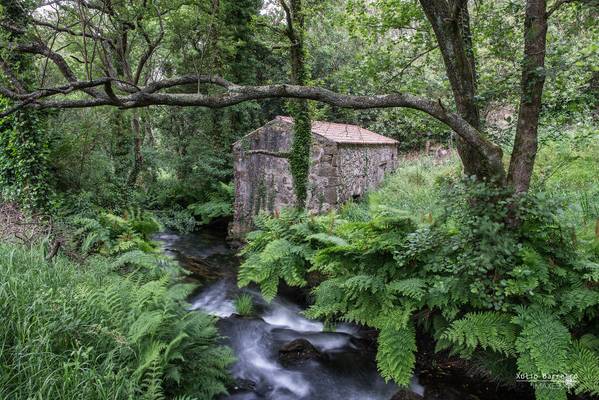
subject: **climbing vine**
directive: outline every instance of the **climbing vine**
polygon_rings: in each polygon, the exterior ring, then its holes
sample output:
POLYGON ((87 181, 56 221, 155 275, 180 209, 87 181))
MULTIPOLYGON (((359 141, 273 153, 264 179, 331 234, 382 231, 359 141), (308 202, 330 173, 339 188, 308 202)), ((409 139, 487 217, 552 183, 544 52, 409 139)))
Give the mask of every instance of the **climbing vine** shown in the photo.
POLYGON ((304 209, 307 196, 308 179, 310 164, 311 130, 311 123, 307 103, 303 101, 292 102, 291 108, 291 113, 294 118, 294 135, 291 154, 289 156, 289 160, 293 182, 293 186, 297 201, 296 206, 304 209))
MULTIPOLYGON (((309 169, 310 167, 311 123, 308 101, 304 100, 289 100, 288 107, 290 114, 294 119, 294 135, 291 152, 289 159, 297 208, 303 209, 306 205, 309 169)), ((305 61, 306 55, 304 44, 304 16, 302 10, 301 0, 291 0, 289 8, 285 8, 289 18, 287 35, 292 44, 291 48, 292 82, 298 85, 305 85, 310 77, 305 61)))
MULTIPOLYGON (((50 190, 48 169, 49 155, 49 138, 44 128, 44 119, 40 112, 30 110, 26 112, 18 112, 8 117, 0 119, 0 183, 3 197, 18 202, 27 208, 43 208, 48 205, 50 190)), ((4 99, 0 98, 0 110, 11 105, 4 99)))
MULTIPOLYGON (((26 208, 45 208, 48 204, 50 190, 48 169, 49 161, 49 139, 44 126, 44 112, 30 109, 15 112, 10 117, 0 118, 0 180, 1 194, 3 198, 16 201, 26 208)), ((35 80, 36 71, 30 56, 8 52, 3 48, 1 53, 3 62, 9 61, 14 66, 13 71, 24 86, 32 85, 35 80)), ((28 14, 33 4, 32 2, 5 1, 0 8, 0 21, 15 24, 23 30, 29 21, 28 14)), ((19 41, 23 35, 20 31, 7 31, 2 31, 2 39, 19 41)), ((0 96, 0 112, 14 105, 8 100, 0 96)))

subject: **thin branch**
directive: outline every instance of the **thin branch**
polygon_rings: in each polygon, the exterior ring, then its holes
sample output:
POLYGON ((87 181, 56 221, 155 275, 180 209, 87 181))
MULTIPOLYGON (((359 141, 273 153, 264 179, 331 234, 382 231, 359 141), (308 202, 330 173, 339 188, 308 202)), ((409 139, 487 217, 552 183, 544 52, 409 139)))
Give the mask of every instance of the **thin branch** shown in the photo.
POLYGON ((25 94, 26 92, 24 84, 18 79, 8 64, 4 60, 0 55, 0 67, 10 82, 13 86, 16 92, 20 94, 25 94))
POLYGON ((33 19, 33 23, 38 26, 46 27, 58 32, 64 33, 68 34, 72 36, 81 37, 86 36, 93 39, 101 41, 111 42, 111 40, 107 38, 100 35, 89 32, 80 32, 72 30, 68 27, 60 26, 58 24, 54 24, 49 22, 37 19, 33 19))
POLYGON ((389 83, 399 77, 401 81, 403 77, 403 75, 408 68, 412 66, 414 62, 415 62, 422 57, 439 47, 440 46, 436 45, 416 55, 405 64, 398 73, 395 74, 385 81, 384 86, 388 85, 389 83))
POLYGON ((160 44, 164 36, 165 32, 162 15, 158 9, 156 9, 159 21, 159 25, 160 29, 159 34, 156 40, 152 41, 141 25, 139 25, 140 30, 147 44, 147 49, 141 57, 136 69, 133 82, 138 85, 143 69, 150 58, 151 58, 159 44, 160 44))
POLYGON ((554 13, 562 7, 563 5, 577 1, 578 0, 556 0, 552 7, 549 8, 546 14, 546 18, 548 18, 554 13))
POLYGON ((287 35, 292 45, 296 45, 297 38, 293 24, 293 16, 289 6, 288 5, 285 0, 278 0, 285 13, 287 29, 285 31, 286 37, 287 35))

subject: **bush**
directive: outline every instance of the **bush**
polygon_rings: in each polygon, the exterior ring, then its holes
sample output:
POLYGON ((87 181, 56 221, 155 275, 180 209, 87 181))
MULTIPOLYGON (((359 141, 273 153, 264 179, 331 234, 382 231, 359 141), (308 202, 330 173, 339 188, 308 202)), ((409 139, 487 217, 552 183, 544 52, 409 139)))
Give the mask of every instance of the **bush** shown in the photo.
POLYGON ((0 244, 0 312, 4 319, 0 327, 0 398, 13 399, 47 398, 74 399, 160 399, 183 395, 201 399, 209 399, 225 390, 227 367, 232 361, 230 349, 218 345, 219 337, 212 317, 198 312, 186 312, 184 300, 191 290, 189 286, 176 283, 171 276, 163 273, 153 278, 138 274, 122 276, 113 271, 119 267, 104 257, 96 257, 84 266, 77 266, 58 255, 50 265, 44 259, 41 247, 28 250, 14 245, 0 244))
POLYGON ((166 228, 182 234, 186 234, 194 231, 196 227, 197 223, 193 214, 190 210, 174 208, 156 212, 156 214, 159 219, 161 224, 166 228))
POLYGON ((599 337, 599 266, 575 238, 574 231, 560 223, 558 206, 541 193, 525 196, 515 202, 506 192, 470 182, 449 184, 440 197, 441 215, 429 224, 417 225, 408 215, 391 204, 370 209, 370 218, 353 219, 355 213, 313 217, 287 211, 277 218, 263 216, 258 221, 258 231, 250 234, 239 276, 240 285, 257 282, 266 298, 273 298, 281 279, 291 285, 305 286, 309 273, 320 275, 319 283, 313 290, 315 302, 307 311, 308 316, 331 322, 342 320, 375 327, 379 330, 377 362, 382 375, 402 385, 408 385, 415 365, 416 333, 419 329, 436 340, 438 351, 445 350, 470 360, 482 371, 498 380, 513 382, 517 374, 565 374, 566 379, 557 380, 551 390, 535 387, 538 399, 555 398, 565 399, 567 392, 599 394, 599 349, 596 345, 599 337))

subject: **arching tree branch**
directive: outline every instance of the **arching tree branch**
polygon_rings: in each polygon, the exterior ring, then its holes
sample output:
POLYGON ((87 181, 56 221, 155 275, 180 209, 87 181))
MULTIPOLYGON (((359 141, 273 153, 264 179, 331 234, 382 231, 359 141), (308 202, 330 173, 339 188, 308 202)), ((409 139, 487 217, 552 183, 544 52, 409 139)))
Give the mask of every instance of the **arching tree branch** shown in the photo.
MULTIPOLYGON (((13 95, 8 97, 23 103, 22 107, 45 108, 76 108, 109 105, 122 108, 133 108, 160 105, 186 107, 191 106, 213 108, 223 108, 247 101, 277 98, 294 98, 318 101, 342 108, 361 109, 403 107, 421 111, 444 123, 452 129, 465 141, 489 160, 490 166, 502 171, 501 162, 501 151, 499 147, 487 140, 459 114, 447 110, 437 101, 403 93, 396 93, 370 96, 342 94, 324 88, 282 84, 258 86, 241 86, 230 82, 221 77, 204 75, 174 78, 155 82, 133 93, 112 98, 104 95, 89 99, 40 100, 44 98, 69 93, 75 90, 103 85, 114 79, 107 77, 88 82, 74 82, 69 85, 37 92, 33 94, 35 101, 27 100, 26 105, 23 97, 13 95), (193 83, 212 84, 222 87, 225 91, 219 94, 207 95, 196 93, 165 93, 160 90, 193 83)), ((6 111, 0 115, 7 115, 6 111)), ((497 179, 503 179, 502 175, 497 179)))

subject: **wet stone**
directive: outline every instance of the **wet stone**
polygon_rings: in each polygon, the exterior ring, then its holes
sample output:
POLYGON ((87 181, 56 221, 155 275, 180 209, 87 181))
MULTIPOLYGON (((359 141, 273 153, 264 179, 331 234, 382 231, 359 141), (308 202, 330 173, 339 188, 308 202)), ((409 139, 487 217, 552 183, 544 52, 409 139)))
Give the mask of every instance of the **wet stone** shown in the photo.
POLYGON ((424 398, 416 393, 413 392, 409 390, 403 389, 399 391, 389 400, 423 400, 424 398))
POLYGON ((282 364, 286 364, 308 360, 320 359, 323 355, 307 340, 302 338, 298 338, 282 346, 279 350, 279 358, 282 364))
POLYGON ((249 379, 237 378, 234 383, 230 391, 232 393, 251 391, 254 391, 256 388, 256 383, 249 379))

